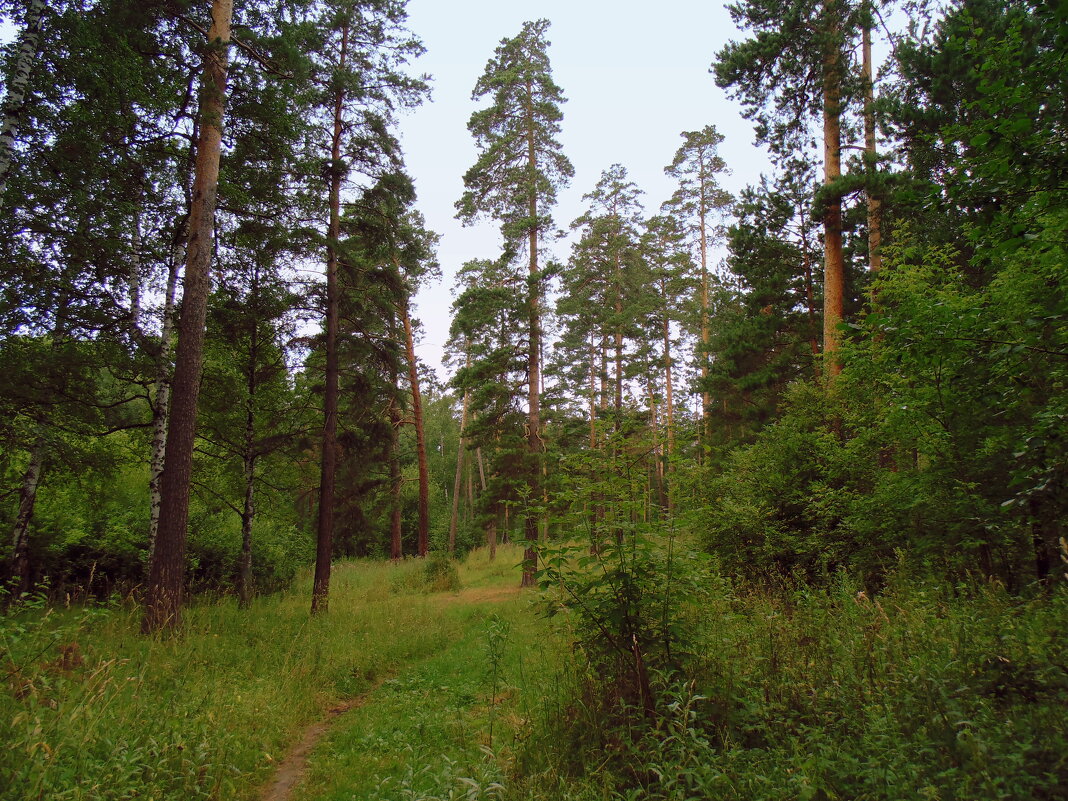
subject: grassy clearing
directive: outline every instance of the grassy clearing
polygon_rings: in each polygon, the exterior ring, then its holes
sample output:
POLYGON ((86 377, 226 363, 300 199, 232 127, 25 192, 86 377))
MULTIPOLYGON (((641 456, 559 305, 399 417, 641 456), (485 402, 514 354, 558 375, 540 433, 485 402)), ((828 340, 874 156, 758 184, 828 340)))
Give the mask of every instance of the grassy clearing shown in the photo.
MULTIPOLYGON (((349 563, 335 566, 329 614, 312 620, 308 616, 309 581, 300 581, 289 593, 257 600, 249 611, 239 610, 231 599, 196 604, 188 610, 182 636, 167 640, 145 639, 138 634, 139 609, 123 606, 46 610, 37 604, 0 620, 2 675, 0 694, 0 785, 10 799, 142 799, 253 798, 288 744, 332 703, 364 692, 405 665, 429 658, 463 637, 472 623, 467 614, 422 591, 424 563, 414 561, 401 564, 349 563)), ((504 551, 493 566, 475 556, 460 577, 479 588, 518 583, 518 556, 504 551)))

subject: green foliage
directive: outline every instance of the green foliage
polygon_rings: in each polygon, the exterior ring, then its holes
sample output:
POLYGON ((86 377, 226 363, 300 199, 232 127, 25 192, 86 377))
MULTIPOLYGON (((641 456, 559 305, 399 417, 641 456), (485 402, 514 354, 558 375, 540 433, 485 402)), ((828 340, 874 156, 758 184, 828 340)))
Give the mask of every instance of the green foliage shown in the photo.
POLYGON ((802 586, 776 595, 738 592, 723 582, 702 599, 698 654, 686 679, 664 689, 660 714, 653 720, 630 719, 613 726, 598 716, 586 717, 587 696, 573 695, 568 712, 530 740, 530 747, 547 749, 539 779, 557 772, 571 796, 671 800, 735 797, 765 801, 804 798, 967 798, 1057 798, 1068 777, 1064 756, 1068 689, 1064 646, 1057 632, 1068 622, 1068 595, 1028 601, 1012 597, 997 585, 962 585, 954 588, 922 583, 901 575, 884 595, 870 598, 849 580, 838 579, 824 592, 802 586))
POLYGON ((426 557, 423 569, 423 580, 428 592, 458 592, 461 588, 461 583, 455 560, 450 557, 446 552, 436 551, 431 553, 426 557))

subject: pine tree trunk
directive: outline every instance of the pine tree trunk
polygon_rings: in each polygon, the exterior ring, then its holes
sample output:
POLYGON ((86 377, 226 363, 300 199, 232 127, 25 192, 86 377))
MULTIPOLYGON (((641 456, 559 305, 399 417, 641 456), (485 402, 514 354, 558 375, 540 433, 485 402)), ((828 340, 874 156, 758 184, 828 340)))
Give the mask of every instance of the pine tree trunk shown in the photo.
POLYGON ((709 349, 710 341, 709 318, 709 279, 707 261, 707 209, 705 204, 706 180, 704 169, 704 159, 702 154, 699 170, 699 209, 701 272, 701 339, 702 353, 700 358, 702 386, 702 404, 700 434, 700 442, 706 442, 709 436, 711 397, 707 385, 709 373, 709 349))
POLYGON ((3 118, 0 124, 0 197, 4 193, 14 158, 16 134, 25 103, 30 74, 36 60, 43 18, 48 5, 44 0, 31 0, 27 12, 25 26, 19 37, 14 73, 7 89, 3 105, 3 118))
MULTIPOLYGON (((843 319, 844 265, 842 234, 842 203, 839 196, 828 201, 825 211, 824 226, 825 261, 823 334, 827 376, 832 379, 842 370, 838 356, 840 342, 839 325, 843 319)), ((838 40, 840 29, 838 0, 823 0, 827 27, 826 32, 829 42, 824 58, 823 73, 824 185, 834 184, 841 176, 840 152, 841 148, 840 110, 841 78, 841 55, 838 40)))
POLYGON ((426 557, 428 549, 429 517, 429 476, 422 405, 418 376, 417 363, 414 348, 414 340, 407 299, 403 307, 403 322, 405 333, 410 385, 412 393, 412 410, 415 428, 419 479, 418 520, 418 542, 417 551, 419 556, 426 557))
POLYGON ((620 257, 616 253, 615 259, 616 287, 617 293, 614 305, 617 323, 614 333, 614 350, 615 354, 614 365, 614 416, 613 431, 619 433, 622 422, 623 372, 622 362, 623 358, 623 335, 622 326, 623 304, 622 294, 620 257))
MULTIPOLYGON (((257 376, 257 366, 259 358, 259 340, 257 328, 253 327, 250 340, 246 378, 246 421, 243 445, 244 500, 241 517, 242 523, 242 544, 239 562, 238 587, 239 608, 247 608, 250 604, 252 592, 252 529, 255 517, 254 490, 255 483, 256 449, 255 404, 258 387, 257 376)), ((258 275, 253 278, 252 291, 254 295, 258 290, 258 275)))
POLYGON ((204 82, 200 99, 201 119, 190 216, 184 291, 166 447, 166 464, 161 481, 160 522, 149 573, 142 632, 147 633, 178 626, 184 590, 185 559, 191 470, 204 339, 207 301, 210 289, 210 271, 214 242, 214 219, 218 184, 227 73, 227 54, 234 0, 212 0, 212 25, 208 35, 209 45, 204 57, 204 82))
MULTIPOLYGON (((802 244, 802 260, 804 276, 806 297, 806 307, 813 335, 810 339, 810 348, 813 356, 818 356, 820 352, 820 345, 816 334, 817 328, 817 311, 814 296, 814 285, 811 252, 808 237, 808 227, 804 221, 806 212, 805 208, 799 208, 800 222, 800 229, 802 244)), ((817 362, 817 376, 819 371, 817 362)))
MULTIPOLYGON (((339 304, 337 247, 340 239, 340 192, 343 176, 341 153, 345 91, 341 87, 335 92, 329 193, 330 215, 327 246, 326 287, 327 291, 326 304, 324 414, 316 553, 311 609, 312 614, 327 612, 332 557, 333 520, 337 457, 337 429, 339 368, 337 347, 339 304)), ((349 28, 347 24, 343 26, 339 70, 342 74, 346 67, 349 28)))
MULTIPOLYGON (((540 282, 538 275, 538 240, 539 226, 537 220, 538 211, 536 190, 531 186, 528 202, 530 225, 528 236, 529 262, 529 284, 528 419, 527 440, 531 458, 528 502, 533 503, 540 495, 539 489, 542 455, 540 421, 540 282)), ((529 508, 525 515, 524 529, 526 542, 524 553, 521 587, 533 586, 537 560, 534 544, 538 540, 539 528, 538 513, 529 508)), ((531 175, 536 174, 537 168, 535 144, 535 128, 533 120, 533 88, 528 80, 526 112, 528 116, 527 147, 527 165, 531 175)))
POLYGON ((596 362, 596 346, 591 336, 589 351, 590 357, 590 363, 589 412, 589 446, 591 450, 597 448, 597 439, 596 424, 597 420, 596 405, 597 395, 596 372, 597 367, 596 362))
POLYGON ((402 423, 400 413, 395 400, 391 399, 389 405, 389 414, 391 426, 391 441, 389 466, 390 472, 390 505, 391 559, 398 560, 403 559, 403 540, 401 495, 403 480, 399 456, 399 431, 402 423))
MULTIPOLYGON (((665 388, 666 444, 666 473, 669 478, 674 471, 673 458, 675 446, 672 367, 670 327, 670 321, 666 309, 663 324, 665 388)), ((665 479, 665 492, 668 511, 672 512, 674 506, 671 481, 665 479)), ((662 281, 661 294, 666 299, 666 287, 662 281)))
MULTIPOLYGON (((868 16, 862 28, 862 63, 864 98, 865 157, 869 182, 874 176, 877 157, 874 106, 874 88, 871 35, 871 1, 865 3, 865 10, 868 16)), ((881 202, 869 184, 867 196, 869 269, 874 274, 879 272, 882 266, 881 243, 881 202)))
POLYGON ((487 488, 484 465, 481 448, 479 446, 476 450, 476 458, 480 481, 480 486, 481 492, 485 493, 487 488))
POLYGON ((244 463, 244 480, 245 484, 244 501, 241 518, 242 524, 242 543, 239 563, 238 588, 239 607, 247 608, 251 602, 252 588, 252 530, 255 517, 254 492, 256 457, 254 451, 254 427, 253 418, 250 409, 246 423, 244 463))

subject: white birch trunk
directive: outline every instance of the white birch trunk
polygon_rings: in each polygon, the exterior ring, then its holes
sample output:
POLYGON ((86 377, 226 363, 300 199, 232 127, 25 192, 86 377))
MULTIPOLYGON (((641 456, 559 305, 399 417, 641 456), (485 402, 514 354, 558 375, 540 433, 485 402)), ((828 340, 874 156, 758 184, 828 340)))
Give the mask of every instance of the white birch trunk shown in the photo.
POLYGON ((153 415, 153 434, 150 461, 150 517, 149 538, 146 565, 151 564, 159 524, 161 501, 160 484, 164 466, 166 438, 169 419, 171 381, 173 376, 174 327, 175 298, 178 279, 179 266, 184 260, 181 253, 176 252, 170 265, 164 303, 158 367, 156 382, 156 394, 153 415))
POLYGON ((37 56, 42 20, 47 7, 45 0, 30 0, 25 27, 19 37, 19 48, 14 73, 7 90, 3 105, 3 120, 0 129, 0 195, 4 192, 14 156, 15 137, 25 102, 30 74, 37 56))

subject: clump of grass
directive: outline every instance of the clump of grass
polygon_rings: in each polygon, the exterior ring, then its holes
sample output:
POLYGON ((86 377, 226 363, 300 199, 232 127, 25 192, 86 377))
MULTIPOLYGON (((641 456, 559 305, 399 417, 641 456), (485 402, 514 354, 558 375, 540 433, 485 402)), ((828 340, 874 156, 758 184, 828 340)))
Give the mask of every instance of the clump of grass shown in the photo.
POLYGON ((459 592, 462 587, 455 560, 451 558, 446 552, 437 551, 430 553, 426 559, 423 570, 423 579, 428 592, 459 592))

